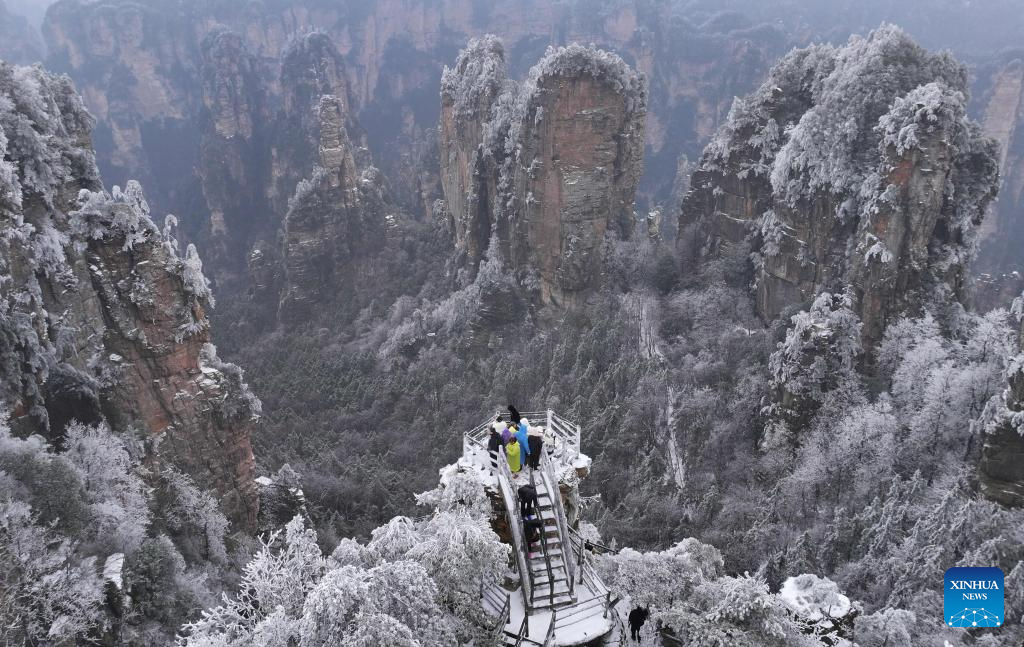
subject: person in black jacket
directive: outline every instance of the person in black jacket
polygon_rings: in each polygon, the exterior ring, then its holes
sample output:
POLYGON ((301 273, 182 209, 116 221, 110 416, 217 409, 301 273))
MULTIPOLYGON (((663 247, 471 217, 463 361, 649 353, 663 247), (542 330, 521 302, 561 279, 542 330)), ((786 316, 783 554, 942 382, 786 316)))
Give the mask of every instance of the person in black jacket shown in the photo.
POLYGON ((531 516, 523 520, 524 532, 525 538, 527 542, 527 551, 532 553, 533 545, 540 541, 544 525, 541 520, 534 516, 531 516))
POLYGON ((520 514, 524 519, 531 515, 536 513, 536 509, 538 501, 537 493, 534 486, 527 484, 518 488, 518 495, 520 503, 520 514))
POLYGON ((490 426, 490 432, 488 442, 488 450, 490 457, 492 469, 496 469, 498 465, 498 455, 499 449, 503 444, 501 432, 505 427, 502 416, 500 414, 490 426))
POLYGON ((518 410, 510 403, 507 408, 509 412, 510 416, 510 420, 513 427, 517 427, 521 420, 521 416, 518 410))
POLYGON ((640 637, 640 631, 642 627, 649 615, 649 610, 645 607, 637 607, 630 611, 628 618, 628 622, 630 626, 631 634, 631 638, 639 643, 640 637))

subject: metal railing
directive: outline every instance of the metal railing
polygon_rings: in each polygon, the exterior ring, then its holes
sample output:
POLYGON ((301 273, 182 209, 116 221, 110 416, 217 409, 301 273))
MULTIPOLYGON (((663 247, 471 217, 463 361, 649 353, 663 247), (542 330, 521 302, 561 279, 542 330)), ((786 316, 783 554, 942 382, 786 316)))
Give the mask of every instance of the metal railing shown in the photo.
POLYGON ((552 609, 548 630, 543 643, 545 647, 549 647, 554 645, 554 635, 556 624, 557 609, 552 609))
POLYGON ((515 647, 520 647, 528 637, 529 633, 529 618, 528 614, 524 614, 522 622, 519 629, 515 635, 517 639, 515 643, 515 647))
POLYGON ((559 482, 553 471, 551 461, 543 451, 540 460, 542 477, 551 498, 561 542, 561 549, 564 567, 568 578, 570 596, 574 596, 576 571, 571 549, 571 539, 559 487, 559 482))
POLYGON ((498 642, 505 631, 505 628, 509 621, 511 609, 511 598, 510 594, 506 593, 502 596, 493 588, 497 587, 485 588, 481 583, 481 598, 489 601, 492 607, 498 609, 498 613, 495 621, 490 630, 495 642, 498 642))
MULTIPOLYGON (((554 572, 551 564, 550 551, 548 546, 544 521, 538 502, 536 500, 533 502, 534 514, 541 523, 539 540, 541 545, 546 569, 548 577, 549 597, 549 601, 553 606, 555 594, 555 585, 554 572)), ((530 472, 530 484, 536 492, 535 476, 533 471, 530 472)), ((533 573, 531 568, 529 575, 534 592, 536 589, 533 579, 533 573)), ((528 552, 530 543, 529 538, 525 536, 525 525, 524 532, 525 544, 528 552)), ((532 593, 529 602, 531 607, 534 601, 532 593)), ((527 554, 527 561, 529 564, 529 551, 527 554)), ((549 490, 548 495, 550 499, 552 495, 549 490)))
MULTIPOLYGON (((526 412, 520 413, 521 417, 529 419, 533 425, 543 421, 547 430, 557 441, 557 445, 554 449, 556 457, 566 462, 571 462, 580 455, 580 428, 578 424, 571 422, 549 409, 545 411, 526 412)), ((507 416, 506 412, 496 411, 494 416, 464 434, 463 445, 463 455, 468 454, 469 449, 474 445, 486 450, 490 427, 497 415, 507 416)))
POLYGON ((545 418, 548 431, 552 433, 570 452, 562 458, 570 462, 579 456, 580 452, 580 441, 581 433, 579 425, 567 420, 550 410, 545 411, 545 418))
POLYGON ((524 600, 532 600, 532 580, 530 573, 523 521, 520 514, 518 495, 512 488, 513 480, 506 453, 501 446, 498 453, 498 482, 509 515, 510 531, 520 573, 520 578, 523 588, 524 600))

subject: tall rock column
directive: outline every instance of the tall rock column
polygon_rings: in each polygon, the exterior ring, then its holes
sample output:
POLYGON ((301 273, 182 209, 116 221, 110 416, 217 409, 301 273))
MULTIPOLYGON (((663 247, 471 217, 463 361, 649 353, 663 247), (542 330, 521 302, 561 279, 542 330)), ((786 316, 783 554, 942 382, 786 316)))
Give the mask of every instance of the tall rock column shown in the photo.
POLYGON ((498 165, 505 152, 485 143, 485 129, 492 121, 492 113, 499 95, 507 84, 504 51, 501 41, 491 35, 470 41, 466 50, 461 52, 453 68, 445 68, 442 78, 440 138, 441 160, 441 180, 450 217, 455 246, 471 267, 475 267, 483 257, 490 239, 497 196, 498 165))
POLYGON ((286 215, 284 249, 285 285, 279 308, 279 320, 286 324, 295 325, 304 322, 326 302, 346 298, 357 285, 367 266, 360 261, 369 261, 385 247, 390 215, 380 172, 371 166, 362 172, 358 170, 345 124, 344 101, 332 95, 325 95, 319 100, 320 165, 315 168, 311 178, 299 182, 286 215))
MULTIPOLYGON (((991 404, 991 418, 986 430, 979 468, 979 483, 982 494, 987 498, 1007 506, 1024 507, 1024 316, 1021 320, 1021 352, 1009 360, 1007 370, 1007 387, 999 400, 991 404)), ((1024 296, 1015 299, 1013 310, 1018 318, 1024 313, 1024 296)))
POLYGON ((227 255, 219 264, 229 266, 228 259, 237 259, 247 251, 246 244, 253 238, 275 224, 265 222, 270 208, 264 197, 264 189, 269 171, 264 146, 265 134, 268 129, 263 96, 256 60, 247 51, 242 39, 233 32, 221 30, 212 32, 205 39, 202 48, 202 94, 203 108, 200 118, 202 133, 197 172, 210 213, 209 232, 218 254, 227 255))
POLYGON ((630 237, 633 226, 633 202, 642 167, 643 137, 646 100, 642 79, 617 56, 577 45, 552 51, 532 70, 520 97, 521 115, 515 126, 510 149, 514 151, 509 219, 512 265, 537 271, 540 278, 542 303, 569 306, 597 285, 604 263, 606 232, 614 232, 621 240, 630 237))
POLYGON ((521 278, 537 287, 540 304, 561 307, 576 305, 599 285, 605 262, 606 234, 611 232, 623 239, 632 235, 634 197, 641 172, 646 102, 646 82, 617 56, 591 47, 576 45, 549 50, 521 85, 505 80, 503 51, 497 39, 487 37, 472 41, 453 67, 445 72, 442 91, 442 180, 452 220, 454 245, 474 271, 492 238, 498 243, 494 252, 521 278))
POLYGON ((862 344, 870 356, 886 326, 897 315, 943 310, 952 302, 966 300, 964 270, 973 253, 978 226, 998 184, 996 147, 965 114, 967 83, 966 69, 947 54, 929 54, 895 26, 884 26, 864 38, 854 37, 845 47, 815 46, 790 53, 772 69, 768 80, 753 94, 736 102, 726 122, 706 149, 680 213, 680 229, 696 235, 698 258, 715 258, 731 245, 748 244, 753 252, 757 310, 765 321, 772 321, 787 309, 807 306, 823 291, 842 293, 848 285, 856 288, 854 311, 862 320, 862 344))

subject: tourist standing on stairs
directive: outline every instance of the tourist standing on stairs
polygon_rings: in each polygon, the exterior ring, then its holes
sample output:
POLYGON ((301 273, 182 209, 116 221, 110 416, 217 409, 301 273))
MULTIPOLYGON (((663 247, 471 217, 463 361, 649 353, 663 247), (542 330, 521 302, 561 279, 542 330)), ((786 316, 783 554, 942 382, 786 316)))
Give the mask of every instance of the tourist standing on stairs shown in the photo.
POLYGON ((528 439, 528 452, 529 464, 532 469, 538 469, 544 442, 543 438, 544 432, 544 427, 540 426, 530 426, 527 433, 528 439))
POLYGON ((526 418, 522 418, 516 431, 515 436, 520 446, 521 458, 521 467, 525 467, 529 456, 530 456, 530 447, 528 443, 528 434, 529 422, 526 418))
POLYGON ((534 515, 523 520, 524 534, 527 544, 527 551, 532 558, 534 544, 540 542, 544 523, 534 515))
POLYGON ((522 469, 521 449, 516 436, 512 436, 505 447, 505 451, 510 470, 513 474, 517 474, 522 469))
POLYGON ((518 426, 521 420, 521 416, 518 410, 510 403, 507 408, 509 412, 510 418, 510 423, 512 427, 518 426))
POLYGON ((499 447, 503 446, 505 443, 502 437, 502 432, 508 430, 499 414, 496 420, 490 427, 490 433, 488 441, 488 450, 492 468, 497 468, 498 453, 499 447))
POLYGON ((518 494, 520 505, 520 511, 521 517, 525 519, 532 514, 536 514, 538 500, 536 488, 528 484, 518 488, 518 494))

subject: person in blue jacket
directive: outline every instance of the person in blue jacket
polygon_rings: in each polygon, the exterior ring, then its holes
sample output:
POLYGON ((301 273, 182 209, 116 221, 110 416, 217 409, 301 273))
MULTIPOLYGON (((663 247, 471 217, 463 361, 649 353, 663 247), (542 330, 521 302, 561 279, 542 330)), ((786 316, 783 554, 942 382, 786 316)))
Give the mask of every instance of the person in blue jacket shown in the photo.
POLYGON ((527 463, 530 452, 528 438, 529 420, 522 418, 515 433, 517 440, 521 447, 521 451, 520 455, 521 461, 521 467, 525 467, 527 463))

